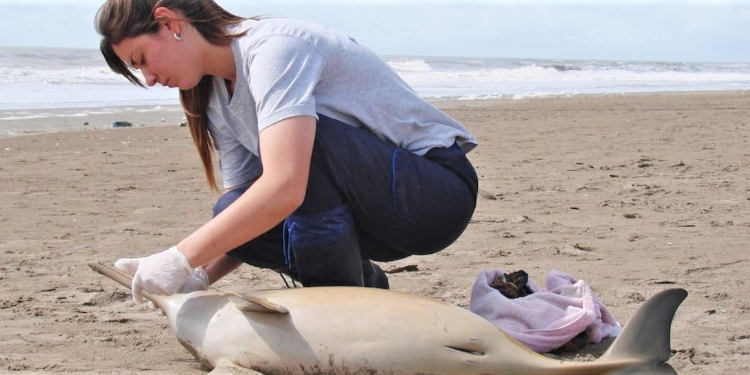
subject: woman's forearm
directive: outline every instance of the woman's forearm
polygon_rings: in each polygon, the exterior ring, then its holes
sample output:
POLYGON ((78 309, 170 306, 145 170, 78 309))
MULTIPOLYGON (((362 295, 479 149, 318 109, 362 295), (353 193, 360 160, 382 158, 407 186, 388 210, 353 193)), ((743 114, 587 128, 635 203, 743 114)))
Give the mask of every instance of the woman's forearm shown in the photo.
POLYGON ((296 199, 290 199, 295 193, 295 189, 289 186, 285 187, 278 183, 269 183, 261 176, 240 198, 214 218, 202 226, 179 243, 177 247, 187 258, 191 266, 202 265, 264 233, 275 226, 295 210, 302 203, 296 199))
POLYGON ((295 117, 275 124, 261 132, 260 140, 264 172, 243 195, 218 215, 180 242, 177 247, 187 258, 191 266, 203 265, 233 249, 257 237, 276 226, 302 204, 305 195, 315 131, 315 119, 310 117, 295 117))
POLYGON ((226 255, 222 255, 203 266, 209 280, 209 285, 212 284, 224 276, 237 268, 242 264, 241 260, 226 255))

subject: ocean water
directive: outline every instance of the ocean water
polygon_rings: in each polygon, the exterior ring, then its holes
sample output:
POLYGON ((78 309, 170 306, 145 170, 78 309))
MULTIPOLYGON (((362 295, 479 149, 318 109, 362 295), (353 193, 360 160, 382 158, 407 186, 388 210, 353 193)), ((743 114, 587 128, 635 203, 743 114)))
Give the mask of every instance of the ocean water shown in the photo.
MULTIPOLYGON (((710 90, 750 90, 750 63, 635 62, 627 61, 550 60, 503 58, 473 58, 385 56, 385 60, 397 72, 424 98, 474 99, 514 99, 536 97, 590 94, 710 90)), ((0 120, 11 120, 24 114, 24 110, 36 109, 107 108, 142 105, 157 106, 178 104, 177 90, 162 87, 138 88, 109 70, 97 49, 0 48, 0 120)))

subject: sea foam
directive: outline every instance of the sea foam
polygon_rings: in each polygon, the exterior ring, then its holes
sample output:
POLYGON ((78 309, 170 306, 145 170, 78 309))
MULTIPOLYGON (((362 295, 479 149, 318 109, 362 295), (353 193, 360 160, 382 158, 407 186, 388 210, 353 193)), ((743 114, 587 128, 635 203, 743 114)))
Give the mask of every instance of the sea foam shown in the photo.
MULTIPOLYGON (((732 63, 641 62, 617 61, 534 59, 385 56, 385 60, 419 95, 426 98, 489 99, 507 99, 584 94, 623 93, 665 91, 750 90, 750 64, 732 63)), ((133 85, 107 67, 97 49, 0 48, 0 110, 29 109, 106 107, 134 105, 173 106, 178 104, 178 90, 157 86, 145 89, 133 85)))

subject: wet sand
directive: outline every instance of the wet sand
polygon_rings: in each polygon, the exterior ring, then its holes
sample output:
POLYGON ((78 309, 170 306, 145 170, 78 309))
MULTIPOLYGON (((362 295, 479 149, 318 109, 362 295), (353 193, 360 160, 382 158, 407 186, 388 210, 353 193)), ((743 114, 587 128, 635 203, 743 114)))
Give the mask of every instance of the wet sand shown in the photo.
MULTIPOLYGON (((467 307, 471 286, 480 271, 488 269, 525 270, 540 285, 549 270, 560 269, 587 281, 618 320, 625 322, 645 298, 669 287, 683 287, 691 293, 678 312, 672 330, 674 355, 669 363, 681 374, 750 373, 750 255, 750 93, 744 92, 586 96, 515 101, 447 101, 435 103, 470 128, 481 144, 470 156, 480 177, 480 200, 472 222, 459 241, 438 254, 410 258, 382 265, 386 269, 416 264, 419 270, 390 274, 392 289, 425 295, 467 307)), ((141 113, 132 128, 105 129, 113 120, 128 120, 128 112, 100 116, 101 126, 71 131, 0 138, 0 204, 0 373, 199 374, 206 372, 176 340, 159 313, 132 304, 128 291, 88 269, 85 263, 154 252, 168 248, 208 219, 217 194, 209 191, 187 129, 176 125, 179 115, 165 110, 141 113)), ((216 284, 215 288, 246 293, 285 286, 275 272, 243 266, 216 284)), ((586 360, 606 347, 601 344, 577 356, 586 360)), ((45 120, 18 120, 12 125, 23 130, 24 122, 45 120)))

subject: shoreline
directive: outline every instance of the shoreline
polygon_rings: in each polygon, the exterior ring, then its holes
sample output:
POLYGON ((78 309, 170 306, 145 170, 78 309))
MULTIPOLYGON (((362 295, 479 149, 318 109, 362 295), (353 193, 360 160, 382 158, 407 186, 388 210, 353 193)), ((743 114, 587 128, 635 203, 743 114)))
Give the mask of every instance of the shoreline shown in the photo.
MULTIPOLYGON (((69 108, 15 109, 0 110, 0 139, 14 137, 49 133, 68 132, 109 129, 115 121, 126 121, 132 123, 132 127, 145 127, 178 125, 186 121, 181 106, 177 105, 124 105, 93 107, 69 108)), ((465 99, 458 97, 438 97, 425 99, 442 110, 463 106, 483 106, 504 103, 538 102, 608 97, 676 96, 700 96, 746 95, 750 90, 710 90, 708 91, 669 91, 618 93, 574 94, 534 96, 516 98, 509 96, 505 98, 487 98, 465 99)))
MULTIPOLYGON (((480 271, 495 269, 506 271, 524 270, 541 287, 549 270, 558 269, 585 281, 619 322, 625 323, 646 298, 666 288, 680 287, 690 292, 672 323, 672 356, 668 363, 681 375, 713 373, 749 373, 750 293, 747 281, 750 205, 750 92, 723 92, 588 96, 510 101, 438 101, 434 104, 468 127, 480 143, 469 155, 479 178, 479 197, 473 218, 461 238, 441 252, 380 264, 386 271, 416 264, 416 270, 389 274, 390 286, 395 290, 432 297, 467 309, 472 286, 480 271)), ((0 270, 0 372, 102 374, 205 374, 199 363, 177 343, 163 316, 145 306, 133 306, 129 291, 91 271, 85 263, 94 261, 111 262, 123 256, 139 256, 166 249, 207 221, 218 195, 207 188, 200 161, 187 129, 161 122, 162 112, 141 113, 144 126, 47 133, 0 138, 2 188, 0 192, 0 253, 4 258, 0 270)), ((214 289, 248 295, 254 291, 285 287, 277 273, 244 265, 213 285, 214 289)), ((606 350, 606 343, 562 355, 565 359, 590 359, 606 350)))
POLYGON ((180 105, 133 105, 128 106, 91 107, 81 108, 31 109, 0 110, 0 139, 5 138, 48 133, 85 131, 95 129, 102 129, 113 128, 113 121, 126 121, 132 123, 132 127, 148 127, 170 125, 178 125, 186 119, 180 105))

